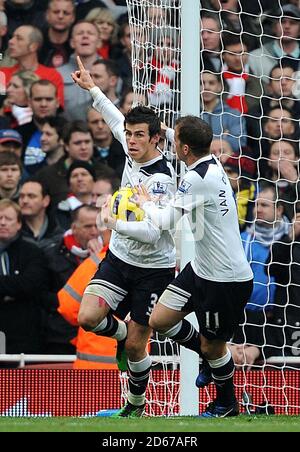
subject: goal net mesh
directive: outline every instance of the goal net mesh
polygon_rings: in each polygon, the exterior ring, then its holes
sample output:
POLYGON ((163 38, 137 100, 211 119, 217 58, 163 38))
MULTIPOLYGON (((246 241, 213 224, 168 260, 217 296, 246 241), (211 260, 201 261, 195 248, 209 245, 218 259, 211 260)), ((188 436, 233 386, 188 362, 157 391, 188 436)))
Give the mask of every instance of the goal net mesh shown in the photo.
MULTIPOLYGON (((212 152, 219 157, 230 179, 237 205, 241 234, 246 254, 254 273, 254 290, 237 333, 230 344, 237 368, 242 378, 236 379, 237 390, 246 410, 255 411, 272 404, 276 412, 289 412, 290 396, 299 390, 293 383, 289 371, 298 372, 300 360, 300 272, 300 243, 300 204, 298 195, 299 173, 299 146, 300 90, 298 69, 300 52, 300 12, 296 6, 280 0, 272 3, 262 0, 252 5, 245 1, 218 2, 202 0, 201 5, 201 16, 199 31, 201 37, 200 116, 212 125, 214 136, 212 152), (269 380, 273 370, 280 378, 269 380), (259 378, 254 379, 251 370, 257 371, 259 378), (254 392, 262 395, 253 399, 254 392), (270 387, 273 394, 270 401, 270 387)), ((167 125, 173 128, 176 118, 180 115, 181 35, 181 14, 182 0, 127 0, 132 47, 133 87, 137 101, 141 99, 156 110, 167 125)), ((175 344, 155 335, 150 342, 155 365, 164 371, 160 380, 151 382, 148 394, 148 414, 178 414, 179 374, 180 369, 178 348, 175 344), (155 392, 159 384, 166 390, 166 400, 158 400, 155 392)), ((200 395, 200 412, 213 395, 210 389, 200 395)), ((176 167, 174 151, 169 143, 164 143, 164 150, 176 167)), ((127 381, 124 375, 121 381, 125 388, 127 381)), ((193 52, 192 41, 189 52, 193 52)))

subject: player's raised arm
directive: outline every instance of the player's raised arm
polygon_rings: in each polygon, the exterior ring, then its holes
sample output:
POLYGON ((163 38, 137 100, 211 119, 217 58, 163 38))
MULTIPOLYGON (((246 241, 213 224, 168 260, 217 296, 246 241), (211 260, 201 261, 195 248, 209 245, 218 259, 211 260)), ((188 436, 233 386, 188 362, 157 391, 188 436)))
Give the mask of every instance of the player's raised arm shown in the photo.
POLYGON ((72 73, 71 72, 71 76, 74 82, 79 85, 82 89, 89 90, 96 86, 89 72, 85 68, 79 56, 77 56, 77 61, 79 70, 72 73))
POLYGON ((102 114, 104 120, 110 128, 112 132, 115 137, 122 145, 126 153, 126 142, 124 132, 124 118, 123 114, 119 111, 94 82, 89 72, 85 68, 79 56, 77 58, 78 70, 70 74, 74 82, 83 89, 89 90, 94 102, 93 101, 93 106, 98 112, 102 114))

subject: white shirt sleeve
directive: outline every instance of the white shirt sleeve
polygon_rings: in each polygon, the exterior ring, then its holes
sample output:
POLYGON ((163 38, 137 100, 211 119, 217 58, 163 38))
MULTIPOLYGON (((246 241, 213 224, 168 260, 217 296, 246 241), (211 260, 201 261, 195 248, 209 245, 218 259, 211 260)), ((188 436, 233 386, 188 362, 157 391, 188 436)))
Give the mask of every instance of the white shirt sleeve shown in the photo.
POLYGON ((115 230, 119 233, 127 236, 142 243, 153 244, 159 240, 161 232, 157 226, 149 221, 145 220, 138 222, 139 221, 127 222, 121 220, 117 220, 115 230))
POLYGON ((204 204, 205 198, 203 194, 204 187, 197 173, 189 172, 183 178, 175 195, 164 208, 160 208, 153 202, 148 202, 143 205, 143 208, 148 217, 162 230, 169 230, 174 228, 182 216, 189 213, 194 209, 204 204))
POLYGON ((93 108, 99 112, 103 116, 104 120, 110 128, 111 131, 117 140, 122 144, 125 152, 127 148, 126 141, 124 131, 124 121, 125 119, 123 115, 113 104, 100 89, 99 87, 94 87, 89 91, 93 99, 93 108))

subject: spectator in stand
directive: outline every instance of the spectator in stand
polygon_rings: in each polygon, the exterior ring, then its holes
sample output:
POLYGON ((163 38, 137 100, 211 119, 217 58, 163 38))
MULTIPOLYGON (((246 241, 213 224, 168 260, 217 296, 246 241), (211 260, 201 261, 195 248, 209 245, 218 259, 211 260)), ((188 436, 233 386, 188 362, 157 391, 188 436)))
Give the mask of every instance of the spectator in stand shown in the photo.
POLYGON ((63 141, 63 135, 65 127, 68 123, 63 117, 49 117, 45 118, 41 126, 41 148, 46 156, 43 162, 43 166, 47 165, 50 166, 56 163, 65 156, 63 141))
POLYGON ((291 220, 294 216, 294 204, 299 198, 300 190, 299 179, 300 175, 299 168, 299 145, 294 141, 292 141, 283 137, 284 138, 272 142, 270 146, 270 153, 266 161, 266 171, 261 175, 266 179, 275 183, 276 185, 278 199, 286 201, 285 211, 291 220))
POLYGON ((262 119, 263 128, 262 129, 262 137, 256 140, 251 148, 252 150, 252 156, 259 159, 259 174, 264 175, 268 168, 267 159, 270 154, 270 147, 273 142, 282 139, 283 137, 298 141, 299 137, 299 128, 298 121, 294 120, 292 111, 286 108, 280 108, 276 107, 270 109, 262 119))
POLYGON ((92 165, 87 161, 74 160, 68 169, 67 178, 69 189, 68 197, 59 203, 55 215, 59 224, 65 232, 70 228, 72 221, 72 212, 81 205, 92 205, 92 193, 96 175, 92 165))
POLYGON ((222 32, 222 42, 223 48, 222 57, 223 61, 222 76, 228 87, 226 102, 231 108, 239 110, 243 114, 247 113, 250 108, 259 104, 262 94, 263 94, 261 84, 257 77, 255 77, 251 74, 248 62, 248 45, 243 36, 231 33, 232 32, 222 32))
POLYGON ((294 73, 294 69, 287 63, 281 63, 278 65, 274 66, 270 73, 270 82, 268 86, 268 93, 265 92, 261 98, 259 104, 250 109, 246 119, 247 123, 247 129, 249 137, 248 140, 250 146, 253 141, 261 136, 262 118, 267 115, 265 114, 273 108, 278 108, 283 109, 287 108, 293 112, 293 119, 300 119, 300 100, 294 96, 295 89, 297 88, 294 73))
POLYGON ((83 21, 75 24, 72 30, 70 44, 74 52, 71 56, 68 63, 58 68, 58 70, 62 76, 64 82, 65 104, 65 116, 69 121, 78 120, 86 120, 87 109, 91 104, 90 94, 79 89, 73 82, 70 76, 71 73, 77 70, 77 64, 76 57, 80 56, 86 67, 91 71, 93 63, 98 59, 97 49, 99 38, 99 33, 96 25, 89 22, 83 21))
POLYGON ((130 109, 139 104, 143 105, 147 105, 147 99, 145 94, 139 93, 141 94, 136 94, 130 89, 123 94, 123 96, 120 101, 119 110, 125 115, 130 109))
POLYGON ((15 73, 11 78, 7 88, 7 92, 6 105, 10 114, 11 122, 11 127, 17 127, 31 122, 33 113, 30 104, 29 106, 30 88, 34 82, 40 79, 36 74, 31 71, 24 70, 15 73))
POLYGON ((226 142, 225 152, 227 153, 238 152, 239 153, 242 147, 246 146, 246 130, 245 121, 240 112, 229 107, 221 102, 222 84, 221 79, 219 75, 204 71, 201 75, 201 99, 202 107, 201 118, 211 125, 214 136, 212 151, 214 151, 215 143, 217 144, 221 142, 221 148, 223 148, 223 142, 226 142))
POLYGON ((45 118, 52 116, 56 116, 59 106, 58 104, 56 87, 49 80, 38 80, 31 85, 30 92, 29 104, 32 109, 33 113, 32 121, 17 128, 19 132, 23 137, 23 148, 24 152, 23 157, 25 169, 31 174, 35 173, 44 164, 45 154, 41 148, 41 127, 45 118))
POLYGON ((83 1, 79 0, 75 0, 76 6, 76 22, 83 20, 90 11, 95 8, 102 7, 100 8, 104 8, 106 7, 105 3, 101 0, 85 0, 83 1))
POLYGON ((10 127, 10 122, 4 112, 4 106, 5 96, 1 94, 1 81, 0 84, 0 130, 2 129, 6 129, 10 127))
POLYGON ((178 37, 173 30, 167 28, 163 29, 160 28, 155 30, 155 35, 153 38, 154 42, 157 46, 150 62, 152 67, 151 76, 151 85, 147 94, 151 105, 158 107, 167 105, 172 106, 174 101, 174 96, 178 88, 176 85, 176 74, 178 70, 178 63, 176 50, 178 47, 178 37))
POLYGON ((265 272, 268 265, 268 257, 273 241, 281 241, 282 237, 289 233, 290 224, 288 220, 284 215, 284 209, 283 204, 277 201, 276 187, 270 183, 260 183, 260 192, 258 193, 253 213, 254 221, 251 227, 241 234, 243 244, 247 258, 250 263, 254 276, 254 288, 250 299, 246 306, 244 322, 247 326, 242 326, 233 339, 233 343, 236 344, 232 349, 234 361, 238 364, 251 366, 261 355, 266 344, 264 333, 262 326, 266 324, 267 320, 272 314, 276 286, 274 278, 265 272))
POLYGON ((94 24, 97 26, 99 33, 99 43, 97 51, 99 57, 106 60, 112 58, 112 51, 117 39, 118 30, 118 26, 111 11, 106 8, 94 8, 89 12, 85 18, 85 20, 94 24))
POLYGON ((20 158, 14 153, 8 151, 0 152, 0 199, 10 199, 17 202, 19 195, 19 191, 22 174, 22 164, 20 158))
POLYGON ((46 4, 44 0, 6 0, 5 5, 5 10, 8 17, 8 24, 9 36, 12 36, 14 31, 19 27, 25 25, 31 25, 39 28, 43 28, 45 24, 45 14, 46 4))
POLYGON ((22 234, 25 239, 36 244, 39 248, 47 252, 54 246, 61 241, 64 231, 60 228, 55 220, 54 215, 49 215, 48 213, 51 200, 44 188, 38 181, 32 180, 27 180, 21 187, 18 200, 22 215, 22 234))
POLYGON ((124 168, 125 160, 124 152, 122 147, 118 140, 115 139, 109 127, 105 122, 102 115, 92 107, 88 111, 87 118, 87 122, 93 138, 94 144, 94 156, 97 161, 114 169, 120 179, 124 168))
POLYGON ((119 71, 117 65, 114 61, 110 60, 96 60, 93 64, 90 72, 94 82, 117 108, 119 106, 120 100, 118 97, 117 90, 119 78, 119 71))
POLYGON ((250 14, 244 13, 244 8, 241 8, 240 0, 201 0, 201 4, 203 9, 208 9, 210 13, 215 12, 214 13, 219 15, 222 22, 222 29, 226 29, 239 34, 242 32, 247 32, 251 38, 250 42, 252 49, 257 47, 257 39, 255 39, 255 36, 260 36, 261 32, 261 28, 258 21, 254 20, 253 16, 248 15, 250 14))
POLYGON ((69 188, 67 180, 67 175, 68 169, 74 160, 83 160, 87 162, 91 162, 97 174, 102 174, 105 172, 107 167, 93 159, 93 152, 94 154, 92 135, 85 122, 79 121, 75 121, 69 124, 64 133, 64 146, 66 155, 59 160, 54 164, 41 169, 36 176, 37 180, 41 181, 47 190, 51 197, 52 203, 54 207, 61 201, 67 198, 69 192, 69 188))
POLYGON ((48 80, 56 86, 59 103, 62 108, 64 107, 64 87, 62 78, 56 69, 47 67, 38 62, 38 52, 43 43, 43 36, 40 30, 30 25, 24 25, 15 30, 12 37, 9 41, 9 55, 17 60, 17 64, 11 67, 1 67, 1 70, 4 74, 6 78, 6 83, 8 84, 13 74, 22 70, 31 70, 42 79, 48 80))
POLYGON ((42 329, 40 292, 47 290, 48 276, 43 254, 36 246, 24 240, 21 234, 22 218, 19 206, 9 199, 0 200, 0 231, 1 253, 0 292, 0 331, 3 331, 6 337, 6 353, 12 354, 25 353, 40 353, 42 349, 42 329))
POLYGON ((46 12, 47 28, 44 33, 44 42, 39 54, 39 61, 49 67, 58 67, 68 63, 72 50, 69 40, 70 38, 70 31, 75 19, 75 5, 73 0, 50 0, 46 12))
MULTIPOLYGON (((80 264, 68 280, 64 287, 59 291, 58 296, 59 303, 58 312, 72 325, 78 327, 78 315, 81 301, 85 288, 95 273, 99 265, 106 254, 110 237, 110 230, 102 231, 103 247, 99 253, 91 255, 80 264)), ((76 352, 77 358, 73 366, 74 369, 117 369, 116 361, 115 357, 116 353, 116 341, 111 338, 96 335, 95 333, 85 331, 82 327, 79 327, 76 343, 76 352)), ((127 312, 125 309, 124 315, 119 315, 123 320, 127 312)))
POLYGON ((2 53, 3 54, 7 47, 7 41, 6 37, 7 33, 7 17, 4 11, 0 11, 0 53, 2 53))
POLYGON ((203 60, 201 61, 203 69, 208 70, 212 72, 221 72, 222 65, 220 55, 221 57, 221 35, 222 25, 220 21, 219 15, 205 12, 202 11, 201 16, 200 26, 201 34, 201 57, 203 60))
MULTIPOLYGON (((280 7, 276 15, 279 17, 274 17, 273 32, 275 38, 250 53, 249 58, 249 64, 252 73, 263 80, 267 85, 270 83, 270 79, 269 75, 273 67, 279 64, 284 64, 287 62, 293 67, 294 71, 299 70, 300 44, 299 46, 300 28, 300 9, 294 5, 289 5, 291 4, 280 7)), ((275 16, 274 11, 271 16, 275 16)))
POLYGON ((119 54, 117 56, 113 55, 113 59, 115 60, 120 72, 120 76, 122 80, 123 84, 123 91, 127 89, 132 89, 132 67, 131 50, 132 52, 130 29, 129 25, 126 21, 125 23, 121 24, 119 30, 118 37, 121 47, 119 54))
POLYGON ((300 325, 299 321, 300 305, 300 277, 299 273, 300 265, 300 205, 298 201, 295 206, 295 214, 293 220, 292 227, 289 233, 280 238, 280 241, 274 242, 272 245, 268 261, 269 265, 266 270, 275 278, 276 284, 276 288, 274 306, 271 319, 266 331, 266 342, 270 345, 271 349, 268 355, 293 356, 299 356, 299 345, 300 325))
POLYGON ((98 176, 95 181, 92 192, 92 200, 91 204, 100 207, 97 202, 100 197, 100 201, 106 199, 106 195, 115 193, 120 187, 120 179, 114 174, 116 173, 109 169, 102 176, 98 176))
MULTIPOLYGON (((51 277, 51 282, 50 291, 43 294, 44 305, 48 311, 46 333, 46 344, 45 353, 54 354, 75 354, 76 350, 75 345, 78 328, 70 325, 64 319, 57 311, 58 303, 57 293, 65 284, 71 275, 84 259, 90 255, 91 251, 89 247, 89 242, 93 239, 98 239, 100 233, 97 228, 96 222, 98 214, 98 209, 93 206, 81 205, 73 213, 73 219, 71 229, 66 232, 61 242, 46 253, 46 257, 51 277)), ((102 239, 99 242, 99 250, 102 246, 102 239)))
POLYGON ((225 171, 230 181, 235 196, 238 213, 240 231, 242 231, 249 226, 252 220, 253 209, 256 193, 256 187, 253 181, 256 173, 256 162, 246 155, 242 156, 238 154, 234 154, 227 159, 223 165, 225 171))
POLYGON ((16 130, 10 129, 1 129, 0 132, 0 153, 4 151, 7 151, 15 153, 20 159, 22 155, 22 143, 23 145, 22 137, 16 130))

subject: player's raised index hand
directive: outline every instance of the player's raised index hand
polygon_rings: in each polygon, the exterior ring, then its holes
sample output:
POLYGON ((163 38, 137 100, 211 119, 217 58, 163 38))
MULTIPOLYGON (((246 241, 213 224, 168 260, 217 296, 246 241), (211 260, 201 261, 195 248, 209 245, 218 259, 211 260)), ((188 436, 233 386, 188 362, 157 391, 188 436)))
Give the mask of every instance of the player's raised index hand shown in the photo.
POLYGON ((76 71, 71 74, 72 80, 76 83, 82 88, 86 90, 90 90, 92 88, 96 86, 89 72, 85 68, 79 56, 77 56, 77 62, 79 70, 76 71))

